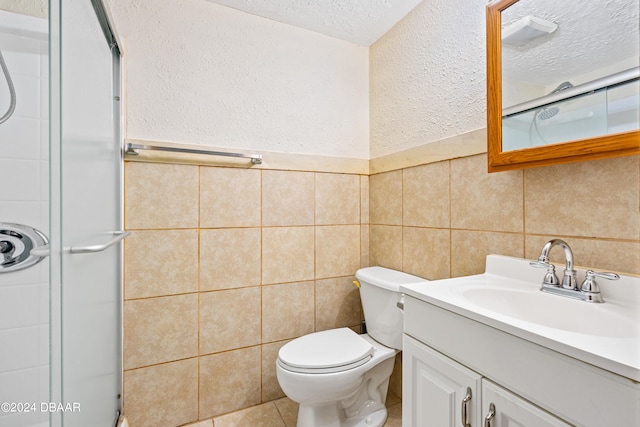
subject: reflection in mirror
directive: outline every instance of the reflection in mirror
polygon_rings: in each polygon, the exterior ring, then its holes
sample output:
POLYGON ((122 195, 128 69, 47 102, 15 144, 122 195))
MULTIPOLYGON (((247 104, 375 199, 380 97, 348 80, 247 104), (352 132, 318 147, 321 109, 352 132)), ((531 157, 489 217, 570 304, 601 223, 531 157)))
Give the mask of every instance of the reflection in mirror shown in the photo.
POLYGON ((502 152, 561 142, 586 139, 616 133, 640 129, 640 77, 638 0, 572 2, 552 0, 520 0, 502 11, 502 152))

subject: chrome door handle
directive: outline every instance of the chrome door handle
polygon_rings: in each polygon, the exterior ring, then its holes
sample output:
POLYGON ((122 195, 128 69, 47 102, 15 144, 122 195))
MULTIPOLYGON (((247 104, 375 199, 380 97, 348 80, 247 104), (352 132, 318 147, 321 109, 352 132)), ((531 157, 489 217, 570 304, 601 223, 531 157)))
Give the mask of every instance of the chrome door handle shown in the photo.
POLYGON ((484 427, 491 427, 493 419, 495 418, 496 412, 494 403, 490 403, 489 408, 489 412, 487 416, 485 418, 484 427))
POLYGON ((472 398, 472 391, 470 387, 467 387, 465 396, 462 401, 461 406, 461 421, 463 427, 471 427, 471 425, 468 421, 469 408, 468 405, 472 398))
POLYGON ((113 237, 107 241, 101 244, 84 246, 73 246, 69 248, 69 252, 73 254, 86 253, 92 253, 99 252, 103 251, 121 241, 132 233, 128 231, 112 231, 113 237))
MULTIPOLYGON (((101 244, 82 246, 72 246, 68 249, 69 253, 75 254, 84 253, 91 253, 100 252, 114 245, 130 235, 132 233, 128 231, 115 231, 110 233, 114 236, 107 241, 101 244)), ((36 256, 43 257, 50 255, 50 249, 49 244, 41 247, 33 249, 30 253, 36 256)))

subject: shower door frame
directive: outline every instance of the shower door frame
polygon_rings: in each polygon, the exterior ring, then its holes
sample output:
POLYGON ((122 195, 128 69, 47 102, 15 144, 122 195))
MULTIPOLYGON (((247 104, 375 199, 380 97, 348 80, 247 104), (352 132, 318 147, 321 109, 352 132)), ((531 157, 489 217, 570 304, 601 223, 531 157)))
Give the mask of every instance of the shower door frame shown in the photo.
MULTIPOLYGON (((50 257, 50 384, 49 402, 67 404, 64 400, 64 378, 63 367, 64 362, 63 343, 64 326, 63 321, 63 250, 61 242, 63 242, 62 219, 63 214, 62 189, 62 123, 63 117, 62 90, 62 51, 66 48, 62 44, 62 10, 71 0, 49 0, 49 24, 50 50, 49 55, 50 109, 50 179, 49 183, 50 203, 50 239, 52 243, 50 257), (58 243, 57 249, 54 242, 58 243)), ((90 0, 112 56, 112 84, 115 100, 113 104, 114 130, 120 161, 116 164, 119 184, 118 192, 119 196, 118 202, 120 230, 124 225, 124 202, 123 189, 124 175, 123 168, 124 148, 123 125, 124 121, 123 94, 123 72, 121 51, 110 14, 102 0, 90 0)), ((123 379, 122 360, 122 298, 123 256, 122 244, 118 244, 119 254, 118 274, 120 278, 118 309, 118 342, 111 343, 118 348, 119 357, 117 361, 118 383, 118 405, 117 412, 113 414, 113 425, 117 425, 118 415, 121 411, 123 379)), ((60 427, 74 424, 71 414, 60 411, 51 411, 49 415, 49 427, 60 427)))

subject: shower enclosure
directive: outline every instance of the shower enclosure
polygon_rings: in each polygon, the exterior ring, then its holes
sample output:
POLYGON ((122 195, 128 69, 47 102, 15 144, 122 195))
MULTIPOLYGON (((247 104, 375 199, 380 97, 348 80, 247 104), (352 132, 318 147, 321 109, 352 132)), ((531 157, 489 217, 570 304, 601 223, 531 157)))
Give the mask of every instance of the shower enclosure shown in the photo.
POLYGON ((562 142, 583 139, 636 130, 640 128, 640 73, 637 67, 602 78, 575 88, 567 81, 553 91, 550 95, 575 89, 579 92, 566 98, 522 110, 522 104, 503 110, 503 135, 502 150, 506 151, 562 142), (592 86, 582 90, 586 86, 592 86))
MULTIPOLYGON (((120 52, 101 0, 51 0, 47 19, 29 16, 23 11, 0 11, 0 45, 9 78, 0 69, 0 118, 11 109, 10 79, 15 91, 15 109, 0 126, 0 167, 6 179, 0 194, 0 228, 20 224, 35 228, 48 238, 48 244, 33 248, 40 262, 20 270, 0 271, 0 427, 114 426, 120 409, 121 379, 121 239, 127 235, 122 232, 122 153, 120 91, 120 52)), ((7 243, 13 235, 0 232, 0 262, 7 267, 18 252, 27 250, 18 243, 7 243)))

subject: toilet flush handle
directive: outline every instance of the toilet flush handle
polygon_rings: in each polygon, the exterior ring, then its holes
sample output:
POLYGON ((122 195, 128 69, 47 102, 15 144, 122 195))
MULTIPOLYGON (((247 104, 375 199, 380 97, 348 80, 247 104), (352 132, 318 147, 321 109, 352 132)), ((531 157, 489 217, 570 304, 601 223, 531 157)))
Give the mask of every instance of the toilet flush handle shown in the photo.
POLYGON ((404 294, 400 294, 399 298, 398 299, 396 304, 397 306, 400 310, 404 310, 404 305, 405 301, 404 297, 406 296, 404 294))

